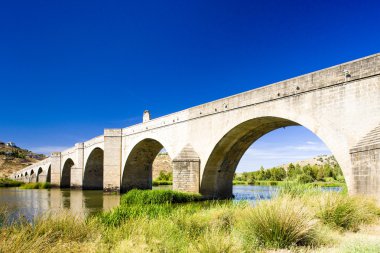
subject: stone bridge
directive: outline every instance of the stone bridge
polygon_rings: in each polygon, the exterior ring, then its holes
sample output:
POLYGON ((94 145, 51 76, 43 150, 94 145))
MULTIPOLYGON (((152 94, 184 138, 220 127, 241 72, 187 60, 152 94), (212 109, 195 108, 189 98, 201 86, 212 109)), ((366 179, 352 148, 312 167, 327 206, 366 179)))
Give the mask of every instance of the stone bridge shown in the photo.
POLYGON ((380 199, 380 53, 360 59, 256 89, 154 119, 150 119, 149 112, 144 112, 143 123, 120 129, 105 129, 103 135, 82 143, 78 143, 68 150, 53 153, 49 158, 15 173, 11 177, 18 180, 31 181, 49 181, 56 186, 124 192, 133 188, 148 189, 152 188, 152 163, 161 149, 165 148, 173 162, 173 189, 190 192, 198 192, 211 197, 224 198, 232 196, 232 181, 235 170, 245 151, 258 139, 269 132, 282 127, 301 125, 307 128, 322 140, 335 156, 343 171, 350 193, 354 194, 359 193, 373 195, 380 199))

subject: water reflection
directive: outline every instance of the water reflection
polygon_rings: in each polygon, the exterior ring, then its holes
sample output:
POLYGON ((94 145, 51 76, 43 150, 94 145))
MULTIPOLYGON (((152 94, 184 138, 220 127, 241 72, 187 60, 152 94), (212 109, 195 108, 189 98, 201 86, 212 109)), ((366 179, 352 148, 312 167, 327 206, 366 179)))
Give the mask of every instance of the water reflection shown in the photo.
POLYGON ((234 187, 233 185, 233 190, 234 200, 238 201, 243 200, 252 201, 265 200, 273 198, 277 193, 277 187, 273 186, 264 186, 244 185, 235 185, 234 187))
POLYGON ((47 190, 24 190, 16 188, 2 188, 0 191, 0 205, 8 206, 12 211, 12 217, 16 218, 22 216, 30 220, 31 220, 36 216, 50 212, 53 213, 63 209, 68 210, 74 214, 83 217, 89 214, 93 214, 102 210, 108 210, 120 204, 120 195, 108 194, 104 194, 103 191, 92 191, 70 190, 53 189, 47 190))
MULTIPOLYGON (((0 188, 0 206, 8 206, 12 211, 11 218, 16 221, 21 215, 30 220, 39 215, 49 213, 53 213, 62 210, 66 210, 78 216, 83 217, 104 210, 108 210, 120 204, 120 195, 114 194, 108 194, 101 191, 88 191, 61 189, 39 190, 26 190, 15 188, 0 188)), ((235 185, 233 188, 233 193, 235 197, 235 201, 246 200, 254 202, 272 198, 278 193, 278 187, 274 186, 235 185)), ((321 189, 327 191, 341 191, 340 186, 321 189)), ((171 189, 171 186, 160 186, 153 189, 171 189)))

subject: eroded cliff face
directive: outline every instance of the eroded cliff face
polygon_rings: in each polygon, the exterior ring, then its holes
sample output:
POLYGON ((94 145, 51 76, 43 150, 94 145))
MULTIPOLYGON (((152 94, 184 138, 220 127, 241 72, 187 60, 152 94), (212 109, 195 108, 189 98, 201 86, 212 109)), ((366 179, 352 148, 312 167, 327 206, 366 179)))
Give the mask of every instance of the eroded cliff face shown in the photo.
POLYGON ((153 179, 156 179, 159 175, 161 171, 169 172, 173 172, 173 168, 172 161, 170 157, 167 153, 160 153, 156 158, 153 163, 153 179))

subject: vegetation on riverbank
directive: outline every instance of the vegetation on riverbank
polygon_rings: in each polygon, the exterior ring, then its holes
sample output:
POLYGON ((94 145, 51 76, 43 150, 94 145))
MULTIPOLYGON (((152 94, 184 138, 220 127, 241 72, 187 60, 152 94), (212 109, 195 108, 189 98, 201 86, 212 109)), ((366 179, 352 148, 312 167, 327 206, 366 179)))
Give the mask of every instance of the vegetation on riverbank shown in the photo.
POLYGON ((160 171, 160 173, 158 177, 153 180, 153 186, 166 185, 172 185, 173 183, 173 176, 172 172, 160 171))
POLYGON ((51 188, 51 184, 49 183, 42 183, 38 182, 36 183, 27 183, 20 186, 21 189, 49 189, 51 188))
POLYGON ((0 187, 18 187, 24 184, 25 183, 17 181, 7 178, 0 178, 0 187))
MULTIPOLYGON (((9 226, 3 226, 0 231, 0 252, 63 252, 69 250, 73 252, 262 252, 271 249, 287 248, 301 252, 323 251, 332 252, 336 249, 353 249, 352 241, 344 241, 345 233, 358 240, 357 232, 365 225, 376 223, 380 216, 380 210, 372 199, 361 196, 349 196, 345 193, 331 192, 323 192, 311 186, 287 183, 283 185, 276 199, 260 202, 254 207, 246 202, 235 203, 231 201, 201 201, 201 196, 197 194, 189 194, 166 190, 149 191, 133 190, 122 196, 121 205, 113 210, 89 217, 84 220, 63 212, 37 218, 33 225, 23 221, 9 226)), ((380 244, 368 239, 371 243, 368 247, 375 252, 380 251, 380 244)), ((6 212, 0 210, 0 221, 6 217, 6 212)))
POLYGON ((313 165, 308 164, 304 166, 298 164, 294 165, 291 163, 287 166, 287 170, 283 167, 276 167, 268 169, 264 169, 262 166, 258 171, 235 174, 233 183, 236 185, 242 185, 246 184, 252 185, 273 186, 280 185, 284 182, 289 181, 304 184, 311 184, 316 186, 333 187, 340 187, 345 185, 345 181, 340 166, 335 162, 330 163, 326 163, 322 165, 317 164, 313 165))

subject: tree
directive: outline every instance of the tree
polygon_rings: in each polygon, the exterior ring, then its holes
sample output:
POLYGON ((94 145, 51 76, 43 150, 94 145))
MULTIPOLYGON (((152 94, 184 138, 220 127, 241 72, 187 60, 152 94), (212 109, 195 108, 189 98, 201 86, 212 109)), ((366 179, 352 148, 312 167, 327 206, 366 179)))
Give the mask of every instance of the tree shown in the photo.
POLYGON ((312 177, 310 175, 306 174, 301 174, 303 175, 299 175, 297 179, 298 182, 306 184, 304 183, 310 183, 314 181, 312 177))

